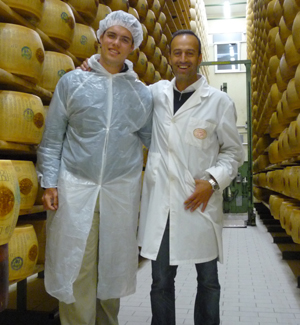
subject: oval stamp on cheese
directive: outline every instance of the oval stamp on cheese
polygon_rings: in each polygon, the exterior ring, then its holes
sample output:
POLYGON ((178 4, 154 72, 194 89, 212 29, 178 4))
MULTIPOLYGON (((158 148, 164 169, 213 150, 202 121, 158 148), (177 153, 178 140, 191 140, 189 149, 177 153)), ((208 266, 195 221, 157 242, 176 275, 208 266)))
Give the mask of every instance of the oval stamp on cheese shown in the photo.
POLYGON ((207 133, 205 129, 197 128, 198 129, 194 129, 193 134, 196 138, 201 139, 205 139, 207 137, 207 133))

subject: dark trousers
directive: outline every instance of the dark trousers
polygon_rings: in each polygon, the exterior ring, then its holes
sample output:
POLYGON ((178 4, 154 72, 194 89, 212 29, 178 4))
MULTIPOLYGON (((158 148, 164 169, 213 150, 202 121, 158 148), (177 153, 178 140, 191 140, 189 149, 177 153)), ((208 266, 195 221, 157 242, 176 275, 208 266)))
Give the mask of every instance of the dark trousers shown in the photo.
MULTIPOLYGON (((168 221, 156 261, 152 261, 152 283, 150 297, 151 295, 152 320, 151 325, 175 325, 175 279, 178 265, 169 265, 169 223, 168 221)), ((194 321, 195 325, 216 325, 220 324, 219 308, 220 294, 220 287, 218 279, 217 259, 204 263, 195 264, 197 272, 197 280, 198 284, 194 310, 194 321)))

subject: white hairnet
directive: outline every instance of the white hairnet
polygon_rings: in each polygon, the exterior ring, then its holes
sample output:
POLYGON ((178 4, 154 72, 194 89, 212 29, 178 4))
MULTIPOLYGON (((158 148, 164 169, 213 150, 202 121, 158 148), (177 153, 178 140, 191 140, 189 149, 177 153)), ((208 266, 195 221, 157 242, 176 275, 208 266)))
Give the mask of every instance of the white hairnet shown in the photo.
POLYGON ((100 20, 99 24, 99 28, 97 32, 97 36, 100 40, 100 36, 109 28, 116 25, 122 26, 131 32, 134 42, 134 50, 139 47, 143 39, 143 32, 142 27, 139 21, 132 15, 128 13, 121 10, 117 11, 114 11, 109 14, 102 20, 100 20))

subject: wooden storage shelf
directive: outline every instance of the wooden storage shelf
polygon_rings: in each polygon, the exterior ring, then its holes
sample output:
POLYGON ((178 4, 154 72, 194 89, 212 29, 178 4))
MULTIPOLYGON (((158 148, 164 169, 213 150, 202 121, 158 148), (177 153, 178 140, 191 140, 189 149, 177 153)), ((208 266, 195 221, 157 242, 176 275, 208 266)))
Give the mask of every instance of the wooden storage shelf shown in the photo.
POLYGON ((21 281, 22 281, 28 277, 32 276, 33 275, 41 272, 44 271, 44 264, 37 264, 35 267, 35 268, 32 273, 23 278, 18 279, 10 281, 9 284, 10 285, 12 285, 21 281))
MULTIPOLYGON (((285 229, 281 228, 279 232, 276 230, 275 226, 265 224, 269 232, 273 238, 273 243, 276 244, 282 253, 282 259, 285 260, 294 274, 297 280, 297 287, 300 288, 300 245, 293 242, 291 236, 285 233, 285 229)), ((274 218, 270 212, 270 207, 267 202, 261 201, 260 203, 256 203, 256 209, 261 216, 261 220, 265 219, 267 214, 269 215, 268 218, 270 217, 274 218)))
POLYGON ((22 144, 10 142, 5 142, 7 141, 0 140, 0 156, 4 158, 1 159, 10 159, 5 157, 13 156, 12 159, 15 160, 23 160, 25 159, 21 159, 21 155, 24 155, 24 157, 33 156, 37 155, 36 154, 36 147, 33 145, 22 144))
POLYGON ((62 53, 68 55, 73 61, 75 65, 76 66, 77 66, 81 65, 81 61, 75 57, 75 56, 65 49, 48 37, 45 33, 35 26, 29 22, 24 18, 18 14, 8 6, 0 0, 0 21, 15 24, 21 25, 32 29, 36 31, 40 36, 44 46, 45 50, 54 51, 62 53))
POLYGON ((29 93, 36 95, 40 97, 43 102, 49 103, 52 97, 52 93, 49 91, 29 81, 12 74, 0 68, 0 89, 5 90, 12 90, 29 93))

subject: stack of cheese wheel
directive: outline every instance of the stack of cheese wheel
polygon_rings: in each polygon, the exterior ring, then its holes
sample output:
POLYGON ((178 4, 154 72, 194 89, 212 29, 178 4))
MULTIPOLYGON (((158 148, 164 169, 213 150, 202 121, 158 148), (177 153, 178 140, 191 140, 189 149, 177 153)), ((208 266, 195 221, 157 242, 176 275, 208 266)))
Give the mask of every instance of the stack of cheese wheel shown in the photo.
POLYGON ((38 27, 40 29, 47 35, 57 43, 63 47, 68 48, 72 42, 74 35, 75 29, 75 19, 72 10, 68 4, 59 0, 46 0, 45 3, 44 13, 38 27))
POLYGON ((0 140, 12 142, 31 144, 39 144, 41 140, 44 128, 45 120, 45 111, 41 100, 39 97, 30 94, 12 91, 0 91, 0 140))
POLYGON ((22 26, 4 23, 0 23, 0 68, 35 83, 41 78, 44 59, 44 50, 42 42, 39 35, 33 30, 22 26))
POLYGON ((38 188, 38 183, 37 174, 33 162, 29 161, 18 161, 12 160, 12 163, 17 175, 19 184, 20 192, 20 209, 31 209, 35 202, 37 194, 38 188))
POLYGON ((4 230, 0 232, 0 246, 8 243, 12 235, 18 219, 20 207, 20 192, 18 180, 16 172, 10 160, 0 160, 0 169, 1 173, 0 184, 0 195, 1 199, 0 206, 0 227, 4 230))
POLYGON ((82 24, 76 23, 75 26, 75 32, 73 40, 68 50, 76 57, 80 60, 83 60, 97 53, 98 49, 98 43, 94 29, 92 27, 82 24))
POLYGON ((62 76, 66 73, 70 71, 75 69, 74 63, 71 58, 67 55, 58 52, 46 51, 45 54, 45 60, 43 70, 42 77, 38 85, 52 92, 54 92, 57 83, 62 76))
POLYGON ((37 260, 38 254, 38 243, 36 235, 33 226, 28 224, 23 226, 17 226, 14 230, 13 234, 9 242, 9 279, 10 281, 27 277, 32 274, 35 268, 37 260))
POLYGON ((44 0, 21 0, 23 1, 15 0, 4 0, 2 1, 19 14, 25 18, 29 21, 34 24, 41 20, 42 14, 43 14, 44 4, 44 0))
POLYGON ((297 205, 295 201, 285 201, 281 204, 279 213, 280 217, 280 223, 282 228, 285 229, 287 234, 290 235, 290 226, 289 228, 290 220, 290 216, 293 210, 298 208, 299 210, 299 206, 297 205))
POLYGON ((37 264, 45 264, 45 257, 46 237, 46 220, 42 219, 31 219, 24 216, 18 220, 17 226, 22 226, 27 224, 31 224, 34 228, 37 237, 38 245, 38 253, 37 264))
POLYGON ((85 1, 79 0, 68 0, 68 3, 74 7, 76 11, 80 14, 87 23, 90 24, 94 21, 97 15, 99 3, 99 0, 83 0, 85 1))

